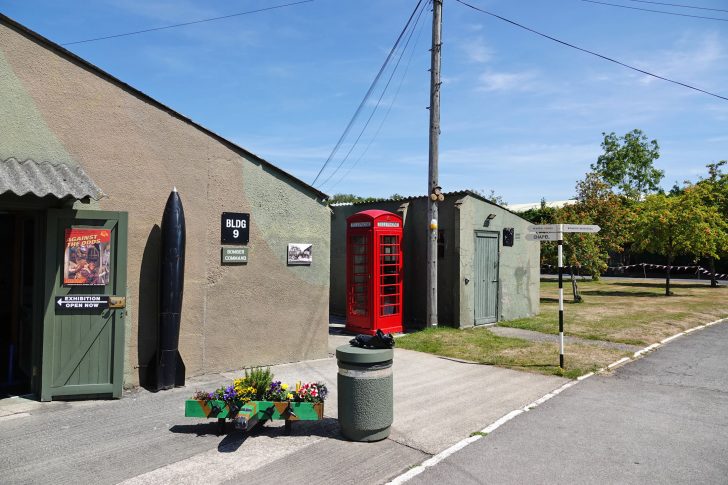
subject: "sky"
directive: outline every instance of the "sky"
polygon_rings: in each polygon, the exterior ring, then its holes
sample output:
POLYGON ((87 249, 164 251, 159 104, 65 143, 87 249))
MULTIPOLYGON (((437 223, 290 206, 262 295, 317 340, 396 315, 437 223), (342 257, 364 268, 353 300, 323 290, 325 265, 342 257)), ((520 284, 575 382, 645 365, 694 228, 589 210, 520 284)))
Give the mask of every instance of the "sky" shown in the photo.
MULTIPOLYGON (((602 132, 622 135, 637 128, 659 143, 661 156, 654 164, 665 172, 664 188, 708 174, 704 165, 728 158, 728 101, 650 77, 540 37, 451 0, 444 0, 439 182, 445 192, 469 189, 498 195, 511 204, 573 198, 576 185, 601 153, 602 132)), ((324 166, 417 4, 417 0, 316 0, 306 3, 182 27, 65 46, 74 53, 211 130, 311 184, 324 166)), ((615 4, 717 18, 725 21, 654 13, 576 0, 467 0, 471 4, 551 36, 661 76, 728 97, 728 12, 680 8, 623 0, 604 0, 615 4)), ((327 194, 352 193, 360 196, 421 195, 427 192, 431 16, 429 7, 406 34, 340 147, 313 185, 327 194)), ((1 12, 55 42, 66 43, 283 5, 297 0, 100 0, 94 1, 0 0, 1 12)), ((728 10, 726 0, 684 0, 672 3, 728 10)))

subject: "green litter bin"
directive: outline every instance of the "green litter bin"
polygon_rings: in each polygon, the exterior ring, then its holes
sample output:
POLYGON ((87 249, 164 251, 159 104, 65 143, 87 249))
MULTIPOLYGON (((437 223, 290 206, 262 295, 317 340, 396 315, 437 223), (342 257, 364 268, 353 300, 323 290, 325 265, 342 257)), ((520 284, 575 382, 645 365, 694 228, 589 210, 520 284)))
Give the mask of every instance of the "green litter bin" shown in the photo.
POLYGON ((393 420, 393 375, 392 371, 393 349, 368 349, 344 344, 336 349, 338 368, 337 382, 338 386, 338 418, 342 433, 348 440, 366 442, 378 441, 388 437, 393 420))

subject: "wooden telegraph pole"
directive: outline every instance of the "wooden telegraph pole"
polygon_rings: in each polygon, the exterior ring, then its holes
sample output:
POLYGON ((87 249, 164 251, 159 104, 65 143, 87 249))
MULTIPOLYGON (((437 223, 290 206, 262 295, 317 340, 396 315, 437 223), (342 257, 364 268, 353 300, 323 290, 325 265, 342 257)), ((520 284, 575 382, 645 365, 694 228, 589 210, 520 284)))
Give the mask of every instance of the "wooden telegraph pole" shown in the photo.
POLYGON ((428 204, 429 235, 427 247, 427 286, 428 290, 427 299, 427 325, 435 328, 438 324, 437 289, 437 251, 438 229, 438 202, 444 200, 438 181, 438 149, 440 129, 440 92, 441 46, 442 14, 443 0, 433 0, 433 14, 431 60, 430 126, 429 139, 428 204))

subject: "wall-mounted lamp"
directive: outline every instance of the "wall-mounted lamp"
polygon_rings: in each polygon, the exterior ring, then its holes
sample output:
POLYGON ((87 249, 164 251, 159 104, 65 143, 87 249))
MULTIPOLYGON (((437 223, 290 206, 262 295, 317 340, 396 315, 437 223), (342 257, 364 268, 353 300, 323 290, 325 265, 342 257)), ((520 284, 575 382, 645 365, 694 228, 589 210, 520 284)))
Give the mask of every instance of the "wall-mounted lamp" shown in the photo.
POLYGON ((485 227, 489 227, 490 223, 496 216, 496 214, 492 214, 491 212, 486 218, 483 225, 485 227))

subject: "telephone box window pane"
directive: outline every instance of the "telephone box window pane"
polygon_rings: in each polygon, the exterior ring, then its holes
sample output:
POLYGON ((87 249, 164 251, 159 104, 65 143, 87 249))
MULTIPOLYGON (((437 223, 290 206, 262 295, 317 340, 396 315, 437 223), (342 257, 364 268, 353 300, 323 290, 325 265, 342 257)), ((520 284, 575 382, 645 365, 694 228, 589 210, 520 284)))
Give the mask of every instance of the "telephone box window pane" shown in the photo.
POLYGON ((385 276, 383 277, 382 278, 382 284, 387 285, 392 285, 397 283, 397 276, 385 276))
POLYGON ((382 308, 382 310, 381 314, 384 316, 391 315, 395 315, 399 313, 399 311, 398 306, 386 306, 382 308))
POLYGON ((366 283, 368 279, 368 275, 362 274, 358 274, 360 275, 354 275, 353 278, 353 282, 356 283, 366 283))
POLYGON ((354 264, 365 264, 366 262, 366 254, 358 254, 353 256, 353 260, 354 264))
POLYGON ((393 274, 397 274, 398 272, 398 266, 396 265, 387 265, 382 267, 382 274, 390 275, 393 274))
POLYGON ((355 265, 354 264, 353 269, 354 274, 366 274, 367 272, 367 266, 365 265, 355 265))

